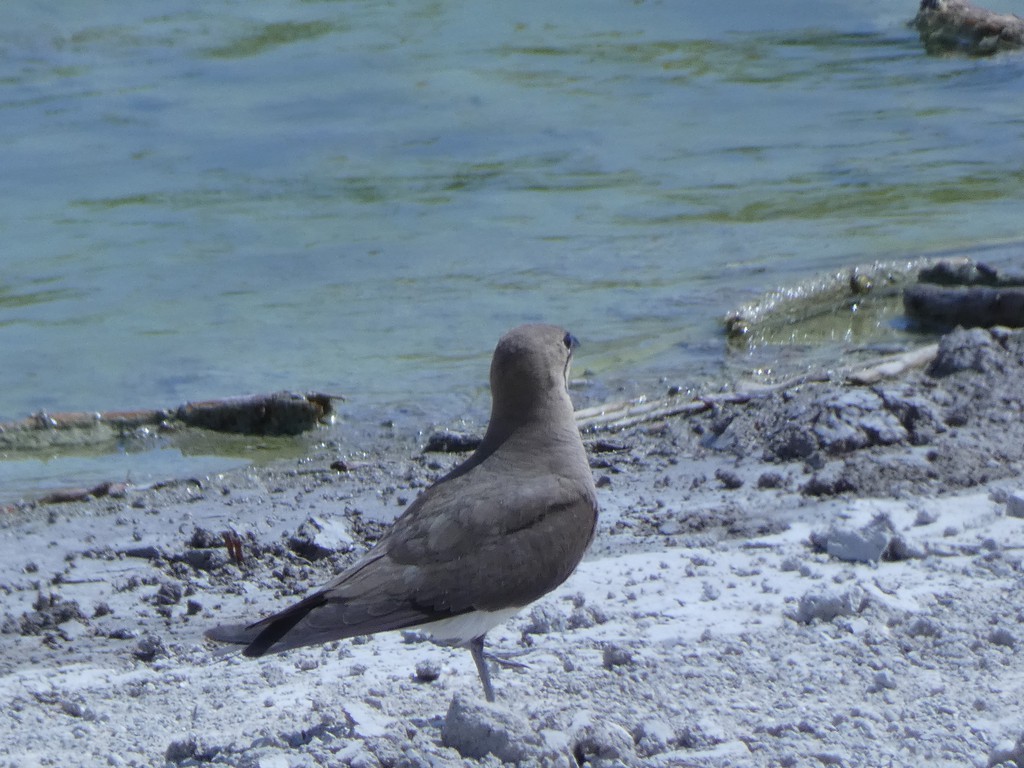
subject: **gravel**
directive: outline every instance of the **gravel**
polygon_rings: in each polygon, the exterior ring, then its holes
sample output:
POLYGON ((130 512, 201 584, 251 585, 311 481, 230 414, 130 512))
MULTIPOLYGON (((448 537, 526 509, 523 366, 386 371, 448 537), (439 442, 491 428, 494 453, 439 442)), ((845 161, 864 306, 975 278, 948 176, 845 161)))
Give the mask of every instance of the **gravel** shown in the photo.
POLYGON ((75 503, 17 506, 0 517, 0 701, 0 766, 70 765, 353 766, 360 768, 540 766, 1024 766, 1019 661, 1023 651, 1024 345, 1019 334, 957 331, 944 338, 936 364, 894 382, 856 391, 825 381, 699 417, 637 427, 614 438, 629 451, 599 450, 601 526, 587 559, 565 585, 487 636, 494 651, 524 662, 527 669, 493 667, 497 703, 484 702, 470 655, 395 632, 252 660, 203 642, 202 631, 221 621, 272 611, 330 578, 380 536, 406 501, 460 458, 421 450, 417 437, 382 429, 378 442, 351 444, 343 437, 303 462, 254 469, 75 503))

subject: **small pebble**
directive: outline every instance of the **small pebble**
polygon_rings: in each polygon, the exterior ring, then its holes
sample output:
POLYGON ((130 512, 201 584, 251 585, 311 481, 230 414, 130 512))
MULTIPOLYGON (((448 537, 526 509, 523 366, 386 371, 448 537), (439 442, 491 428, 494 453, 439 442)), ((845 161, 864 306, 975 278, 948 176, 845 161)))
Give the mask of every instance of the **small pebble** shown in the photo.
POLYGON ((740 488, 745 483, 736 473, 731 470, 720 468, 715 471, 715 477, 726 489, 733 490, 740 488))
POLYGON ((613 643, 609 643, 604 646, 603 653, 603 665, 605 669, 612 669, 619 666, 630 665, 634 663, 634 658, 632 652, 628 649, 613 643))
POLYGON ((415 681, 422 683, 429 683, 435 681, 439 678, 441 673, 440 666, 436 663, 432 661, 421 661, 416 665, 415 674, 415 681))

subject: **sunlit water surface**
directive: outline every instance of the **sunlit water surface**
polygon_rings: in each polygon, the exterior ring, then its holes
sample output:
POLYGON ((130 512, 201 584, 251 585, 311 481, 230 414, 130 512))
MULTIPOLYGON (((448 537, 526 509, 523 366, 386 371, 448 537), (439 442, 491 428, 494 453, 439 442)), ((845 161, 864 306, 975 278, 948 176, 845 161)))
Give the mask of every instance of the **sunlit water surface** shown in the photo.
MULTIPOLYGON (((780 284, 874 259, 1003 244, 989 253, 1018 262, 1024 230, 1024 54, 978 60, 928 57, 906 22, 915 9, 912 2, 520 2, 235 2, 89 3, 55 1, 0 6, 0 422, 37 412, 171 406, 190 400, 286 389, 344 393, 348 423, 376 422, 392 413, 421 426, 487 414, 486 369, 493 342, 510 326, 537 319, 564 324, 584 341, 577 368, 608 393, 713 379, 744 356, 726 349, 718 321, 726 310, 780 284)), ((0 462, 0 498, 99 476, 207 471, 251 458, 209 459, 167 450, 101 459, 32 457, 0 462)))

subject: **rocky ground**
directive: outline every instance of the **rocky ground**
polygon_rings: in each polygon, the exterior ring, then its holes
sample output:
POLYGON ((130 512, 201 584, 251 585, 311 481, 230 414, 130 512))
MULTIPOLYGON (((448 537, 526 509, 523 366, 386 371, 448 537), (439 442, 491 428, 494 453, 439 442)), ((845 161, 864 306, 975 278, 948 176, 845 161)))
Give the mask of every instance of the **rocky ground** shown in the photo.
POLYGON ((587 558, 567 584, 489 635, 490 646, 530 665, 528 670, 494 669, 498 704, 486 705, 468 652, 435 646, 416 633, 390 633, 252 661, 207 645, 201 632, 219 621, 268 613, 323 582, 374 541, 414 495, 461 457, 422 451, 419 438, 382 427, 374 440, 339 440, 303 462, 147 488, 120 487, 115 496, 78 503, 18 506, 0 518, 0 765, 423 766, 1023 766, 1024 614, 1021 561, 1024 540, 1024 339, 1020 334, 974 330, 949 333, 930 367, 869 388, 812 382, 747 403, 588 438, 603 511, 599 534, 587 558))

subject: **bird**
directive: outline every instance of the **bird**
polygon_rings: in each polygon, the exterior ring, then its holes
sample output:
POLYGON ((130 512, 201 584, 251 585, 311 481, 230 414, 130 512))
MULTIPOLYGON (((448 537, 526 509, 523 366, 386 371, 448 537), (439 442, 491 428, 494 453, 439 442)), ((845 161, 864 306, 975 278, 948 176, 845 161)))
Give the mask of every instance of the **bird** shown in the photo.
POLYGON ((289 607, 252 623, 216 626, 205 633, 213 641, 245 645, 244 656, 255 657, 361 635, 412 628, 428 632, 436 643, 469 648, 488 702, 496 701, 484 647, 485 633, 565 582, 582 559, 596 532, 598 509, 595 486, 568 390, 570 366, 578 340, 563 328, 545 324, 525 324, 506 332, 497 343, 490 366, 491 412, 486 432, 473 454, 422 492, 373 547, 328 583, 289 607))

